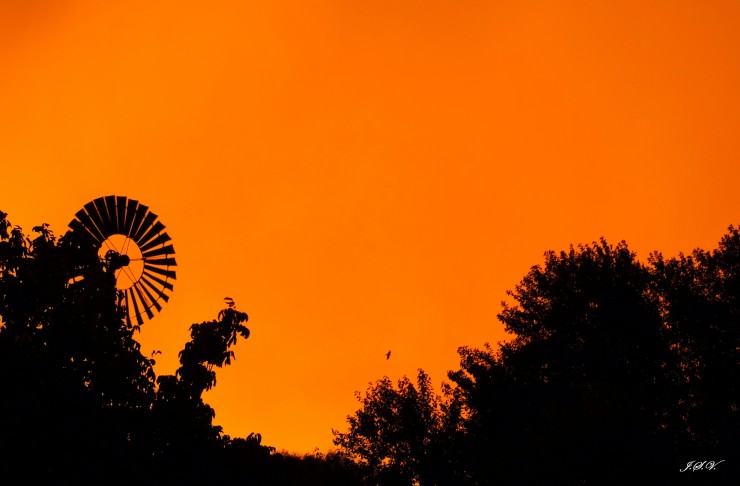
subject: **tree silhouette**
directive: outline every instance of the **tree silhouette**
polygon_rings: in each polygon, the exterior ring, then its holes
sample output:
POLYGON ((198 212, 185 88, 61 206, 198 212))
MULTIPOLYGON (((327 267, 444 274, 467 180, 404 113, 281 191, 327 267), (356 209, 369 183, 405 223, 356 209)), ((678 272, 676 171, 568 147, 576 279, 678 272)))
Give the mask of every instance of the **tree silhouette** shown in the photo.
POLYGON ((615 248, 603 242, 564 252, 546 254, 545 265, 533 267, 510 295, 517 305, 505 304, 499 318, 515 336, 496 351, 461 349, 461 369, 449 376, 463 391, 463 396, 470 411, 468 468, 478 477, 511 479, 512 471, 529 481, 542 481, 550 476, 575 482, 620 474, 621 460, 642 465, 666 449, 660 441, 660 420, 668 407, 659 403, 667 381, 662 371, 667 363, 666 348, 661 346, 661 320, 648 295, 649 273, 634 258, 623 242, 615 248), (484 457, 496 457, 496 461, 486 461, 484 457))
MULTIPOLYGON (((534 266, 514 288, 498 317, 513 338, 495 348, 460 348, 460 369, 448 374, 456 387, 447 392, 452 417, 439 417, 424 430, 411 429, 411 437, 428 437, 442 423, 463 417, 458 427, 435 437, 439 448, 446 451, 450 460, 437 462, 445 469, 430 477, 417 473, 396 474, 403 484, 446 484, 441 478, 456 478, 451 484, 629 484, 637 477, 666 485, 688 480, 678 472, 689 460, 719 460, 738 456, 738 324, 740 297, 740 234, 732 226, 713 253, 697 249, 692 255, 666 260, 656 252, 645 265, 639 262, 624 241, 614 246, 603 241, 545 254, 544 264, 534 266)), ((358 412, 348 418, 350 429, 335 440, 349 454, 377 467, 421 464, 430 455, 422 448, 395 449, 387 445, 397 438, 391 433, 407 430, 397 395, 402 395, 385 378, 369 389, 358 412)), ((725 478, 733 474, 733 465, 725 464, 725 478)))
POLYGON ((201 395, 216 385, 216 369, 232 363, 237 337, 248 338, 247 317, 230 298, 215 320, 192 325, 175 374, 155 377, 153 359, 143 356, 135 336, 139 326, 127 324, 115 280, 116 258, 101 259, 93 246, 69 233, 58 239, 46 223, 34 227, 30 238, 0 210, 0 464, 8 475, 23 473, 28 481, 58 484, 209 484, 229 481, 250 484, 614 484, 633 483, 636 477, 670 485, 688 479, 678 471, 691 460, 727 460, 711 478, 721 481, 737 473, 736 457, 740 457, 738 406, 738 364, 740 356, 740 231, 731 226, 714 251, 700 250, 668 260, 656 252, 642 265, 623 241, 615 246, 603 241, 545 254, 544 264, 534 266, 514 288, 498 317, 513 337, 497 347, 459 348, 460 369, 448 373, 453 385, 442 385, 442 395, 435 394, 430 377, 420 369, 415 383, 404 377, 395 384, 387 376, 370 385, 364 395, 356 394, 361 408, 348 418, 348 432, 334 432, 339 454, 290 456, 263 444, 260 433, 233 439, 214 424, 215 413, 201 395))
POLYGON ((115 258, 101 259, 93 245, 71 232, 57 239, 46 223, 33 228, 34 238, 26 237, 21 228, 10 224, 6 213, 0 211, 0 463, 7 477, 23 477, 27 482, 47 484, 211 484, 228 481, 251 484, 360 484, 356 468, 340 456, 291 457, 276 453, 274 447, 263 445, 261 435, 253 433, 245 438, 231 438, 212 422, 216 412, 202 400, 202 393, 216 385, 215 369, 231 363, 238 337, 248 338, 247 314, 237 310, 232 299, 226 298, 226 307, 215 320, 191 325, 190 340, 179 354, 180 366, 175 375, 155 376, 152 359, 143 356, 135 336, 139 326, 126 324, 126 313, 115 285, 115 258))
POLYGON ((58 241, 45 224, 33 228, 38 235, 35 239, 26 238, 20 227, 14 227, 9 237, 0 239, 0 313, 3 325, 0 331, 0 386, 5 398, 0 406, 4 466, 50 476, 63 469, 67 478, 90 478, 107 476, 128 460, 132 460, 139 454, 134 445, 144 438, 142 428, 154 394, 154 373, 150 361, 139 352, 139 345, 133 338, 133 330, 123 325, 113 277, 90 250, 67 241, 58 241))
MULTIPOLYGON (((216 374, 213 368, 229 364, 235 355, 229 348, 236 343, 238 334, 247 339, 249 331, 242 323, 248 320, 247 314, 236 310, 232 301, 230 306, 219 314, 218 320, 194 324, 190 327, 191 339, 179 354, 180 366, 174 375, 165 375, 157 378, 158 387, 152 409, 155 434, 157 443, 155 453, 157 460, 166 465, 165 474, 172 470, 177 471, 179 480, 192 480, 205 474, 204 481, 212 472, 203 466, 209 459, 214 460, 219 451, 228 445, 230 439, 222 436, 221 427, 212 424, 216 412, 202 400, 202 394, 216 385, 216 374), (176 464, 187 464, 177 469, 176 464)), ((242 449, 250 452, 269 455, 270 448, 261 446, 261 436, 251 434, 242 445, 242 449)), ((170 481, 175 479, 166 475, 163 479, 170 481)))
POLYGON ((457 480, 451 473, 456 470, 448 464, 455 459, 447 447, 452 436, 456 434, 461 421, 460 411, 449 387, 443 385, 444 397, 438 396, 434 392, 431 380, 423 370, 419 370, 416 385, 405 376, 399 380, 396 388, 389 378, 385 377, 370 385, 364 396, 357 394, 357 398, 363 407, 352 416, 348 417, 349 431, 345 433, 334 431, 334 443, 339 446, 353 459, 366 466, 369 482, 381 484, 411 484, 416 481, 425 484, 448 484, 457 480))
POLYGON ((740 449, 737 438, 740 434, 740 417, 738 413, 740 346, 740 232, 731 226, 714 251, 695 250, 688 256, 682 254, 677 258, 666 260, 658 253, 650 255, 655 277, 655 292, 661 296, 661 310, 670 338, 671 350, 679 364, 679 386, 674 399, 679 416, 675 418, 678 433, 677 441, 683 448, 723 456, 734 452, 735 457, 740 457, 740 449))

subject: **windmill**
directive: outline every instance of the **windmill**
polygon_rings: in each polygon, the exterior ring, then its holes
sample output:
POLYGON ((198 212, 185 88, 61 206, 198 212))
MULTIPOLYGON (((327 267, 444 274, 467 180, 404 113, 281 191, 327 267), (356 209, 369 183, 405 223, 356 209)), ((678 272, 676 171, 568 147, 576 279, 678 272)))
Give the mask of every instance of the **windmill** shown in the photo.
POLYGON ((143 325, 144 317, 152 319, 155 311, 161 311, 163 302, 170 300, 166 291, 172 291, 176 273, 172 268, 176 266, 174 248, 164 226, 147 206, 127 197, 112 195, 98 198, 84 205, 69 224, 70 230, 65 238, 86 246, 92 246, 97 250, 99 258, 105 262, 108 269, 114 272, 119 296, 126 310, 126 322, 131 327, 133 319, 139 325, 143 325))

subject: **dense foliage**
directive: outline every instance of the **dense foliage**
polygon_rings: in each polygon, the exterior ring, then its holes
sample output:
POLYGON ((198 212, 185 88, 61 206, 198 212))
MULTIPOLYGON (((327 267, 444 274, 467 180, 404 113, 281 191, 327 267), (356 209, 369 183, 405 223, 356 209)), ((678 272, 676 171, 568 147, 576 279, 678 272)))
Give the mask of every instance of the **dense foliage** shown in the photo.
POLYGON ((127 326, 110 263, 98 257, 96 250, 67 236, 57 239, 46 224, 34 227, 32 239, 0 213, 0 464, 8 477, 20 475, 28 482, 62 484, 212 484, 228 481, 243 484, 381 484, 385 485, 528 484, 629 484, 640 481, 668 484, 699 478, 678 472, 690 461, 724 461, 713 470, 690 473, 730 485, 740 456, 738 406, 738 363, 740 355, 740 232, 731 226, 714 251, 700 250, 668 260, 656 252, 643 265, 623 242, 613 246, 604 241, 545 254, 544 263, 533 267, 510 293, 498 317, 512 337, 495 347, 459 348, 460 364, 437 394, 429 376, 420 369, 415 382, 405 377, 395 383, 385 376, 357 395, 361 408, 348 419, 348 431, 333 431, 339 452, 301 457, 278 453, 254 433, 244 438, 230 438, 214 422, 215 412, 201 396, 216 384, 216 369, 232 362, 237 338, 248 339, 247 316, 230 301, 215 320, 192 325, 175 375, 155 376, 153 359, 142 354, 135 338, 138 328, 127 326))
POLYGON ((350 429, 348 433, 335 432, 335 442, 354 460, 363 465, 369 480, 374 483, 385 484, 410 484, 414 482, 450 484, 455 483, 453 457, 450 453, 450 440, 456 433, 461 425, 460 403, 449 386, 443 386, 443 398, 434 393, 431 380, 423 370, 419 370, 416 385, 405 376, 397 382, 397 389, 387 376, 371 385, 364 395, 356 394, 363 407, 353 416, 348 417, 350 429))
POLYGON ((372 385, 360 400, 361 409, 348 418, 349 431, 336 433, 335 442, 350 457, 357 457, 371 466, 366 475, 370 480, 391 475, 395 484, 631 484, 638 478, 664 484, 687 480, 679 471, 691 460, 727 461, 712 471, 696 472, 726 479, 736 472, 739 454, 738 373, 740 318, 740 233, 732 226, 714 251, 696 250, 690 255, 667 260, 657 253, 651 255, 647 265, 640 263, 624 242, 614 246, 602 241, 561 252, 546 252, 544 264, 533 267, 510 294, 498 317, 513 338, 495 348, 460 348, 460 369, 448 374, 455 387, 447 387, 442 402, 430 392, 426 375, 420 373, 419 392, 404 378, 395 389, 387 377, 372 385), (429 463, 438 467, 427 475, 429 463))
POLYGON ((155 376, 152 359, 143 355, 135 338, 138 326, 127 327, 110 262, 100 259, 95 248, 75 239, 70 232, 58 240, 46 224, 32 228, 36 238, 26 237, 21 228, 10 224, 5 213, 0 212, 0 461, 5 478, 16 477, 32 484, 211 484, 227 480, 248 484, 356 484, 354 465, 338 455, 300 457, 277 454, 274 448, 263 445, 261 436, 254 433, 245 438, 230 438, 212 423, 216 412, 202 400, 202 393, 216 384, 215 369, 234 360, 233 346, 239 337, 248 338, 247 314, 237 310, 230 298, 216 320, 190 326, 191 338, 179 355, 181 365, 174 376, 155 376))

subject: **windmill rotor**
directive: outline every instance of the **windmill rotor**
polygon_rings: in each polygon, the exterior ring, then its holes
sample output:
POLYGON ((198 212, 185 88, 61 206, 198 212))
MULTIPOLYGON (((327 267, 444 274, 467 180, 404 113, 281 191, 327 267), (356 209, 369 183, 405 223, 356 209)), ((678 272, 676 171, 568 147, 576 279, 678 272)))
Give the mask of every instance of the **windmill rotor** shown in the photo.
POLYGON ((177 272, 171 268, 177 266, 174 248, 164 226, 147 206, 127 197, 112 195, 98 198, 84 205, 69 224, 70 232, 78 240, 97 248, 99 257, 114 274, 119 295, 126 310, 126 322, 130 327, 133 321, 142 326, 145 317, 151 320, 162 308, 162 303, 170 300, 166 291, 172 291, 177 272))

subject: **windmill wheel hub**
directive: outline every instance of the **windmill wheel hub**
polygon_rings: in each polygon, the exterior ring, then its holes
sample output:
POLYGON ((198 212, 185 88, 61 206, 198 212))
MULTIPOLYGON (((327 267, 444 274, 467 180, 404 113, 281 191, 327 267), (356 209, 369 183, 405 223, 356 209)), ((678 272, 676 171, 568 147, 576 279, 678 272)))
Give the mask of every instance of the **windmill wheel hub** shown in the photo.
POLYGON ((114 234, 104 239, 98 252, 100 258, 105 261, 110 271, 114 272, 116 280, 116 286, 121 290, 131 288, 141 277, 143 273, 144 260, 139 246, 126 235, 118 234, 114 234))
POLYGON ((109 263, 109 268, 114 271, 130 265, 131 261, 130 257, 125 254, 120 254, 114 251, 111 251, 106 254, 106 259, 109 263))

